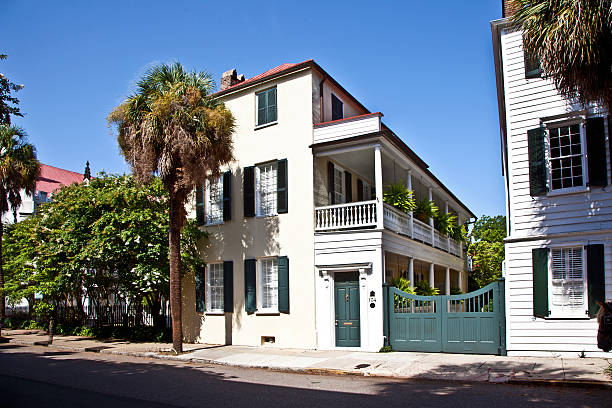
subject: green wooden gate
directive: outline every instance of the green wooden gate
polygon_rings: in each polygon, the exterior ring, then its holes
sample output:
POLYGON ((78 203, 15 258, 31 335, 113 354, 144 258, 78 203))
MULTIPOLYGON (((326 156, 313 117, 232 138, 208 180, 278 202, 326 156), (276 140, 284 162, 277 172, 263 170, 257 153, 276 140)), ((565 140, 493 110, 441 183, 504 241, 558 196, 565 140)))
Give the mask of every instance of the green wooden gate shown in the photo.
POLYGON ((433 296, 421 296, 409 294, 392 287, 385 287, 385 331, 387 338, 387 343, 393 350, 400 351, 438 352, 506 355, 505 339, 504 281, 501 279, 473 292, 461 295, 433 296))

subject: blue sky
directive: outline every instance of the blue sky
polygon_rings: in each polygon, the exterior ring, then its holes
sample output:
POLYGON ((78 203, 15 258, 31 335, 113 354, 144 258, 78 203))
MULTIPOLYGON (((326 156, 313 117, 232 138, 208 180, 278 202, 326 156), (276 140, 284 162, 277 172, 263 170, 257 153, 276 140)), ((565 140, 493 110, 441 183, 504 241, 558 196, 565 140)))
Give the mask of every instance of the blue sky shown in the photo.
POLYGON ((131 87, 147 67, 158 62, 179 61, 188 68, 208 71, 218 80, 223 72, 234 67, 248 78, 285 62, 298 62, 312 58, 370 110, 384 112, 384 122, 429 164, 431 170, 478 216, 504 214, 504 188, 501 173, 498 119, 490 27, 488 22, 501 17, 501 0, 487 0, 468 3, 442 0, 425 2, 353 1, 266 2, 146 1, 40 1, 2 0, 0 5, 1 51, 9 58, 0 64, 0 70, 14 82, 26 85, 18 94, 25 117, 13 121, 27 131, 43 163, 80 172, 88 159, 93 171, 124 172, 128 169, 106 124, 107 114, 130 93, 131 87))

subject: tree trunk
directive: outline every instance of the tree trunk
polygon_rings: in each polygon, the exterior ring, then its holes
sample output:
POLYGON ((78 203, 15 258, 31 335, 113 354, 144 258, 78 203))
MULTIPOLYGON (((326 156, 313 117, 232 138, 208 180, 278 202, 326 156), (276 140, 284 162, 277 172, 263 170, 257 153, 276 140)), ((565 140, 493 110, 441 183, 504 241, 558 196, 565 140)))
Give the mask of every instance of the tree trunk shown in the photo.
POLYGON ((182 321, 181 304, 182 300, 181 291, 180 262, 180 242, 181 220, 182 213, 181 210, 182 203, 174 197, 171 192, 169 202, 170 207, 169 216, 169 255, 170 277, 170 301, 172 324, 173 352, 178 353, 182 353, 182 321))

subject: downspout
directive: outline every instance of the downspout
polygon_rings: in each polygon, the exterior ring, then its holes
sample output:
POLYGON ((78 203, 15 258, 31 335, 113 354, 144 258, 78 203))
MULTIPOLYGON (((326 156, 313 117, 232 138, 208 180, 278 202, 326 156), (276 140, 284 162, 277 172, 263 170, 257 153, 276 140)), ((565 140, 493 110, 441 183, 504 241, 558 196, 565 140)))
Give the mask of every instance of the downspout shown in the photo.
POLYGON ((327 80, 327 76, 324 75, 319 85, 319 89, 320 107, 320 112, 319 123, 325 122, 324 121, 324 104, 323 89, 323 85, 326 80, 327 80))

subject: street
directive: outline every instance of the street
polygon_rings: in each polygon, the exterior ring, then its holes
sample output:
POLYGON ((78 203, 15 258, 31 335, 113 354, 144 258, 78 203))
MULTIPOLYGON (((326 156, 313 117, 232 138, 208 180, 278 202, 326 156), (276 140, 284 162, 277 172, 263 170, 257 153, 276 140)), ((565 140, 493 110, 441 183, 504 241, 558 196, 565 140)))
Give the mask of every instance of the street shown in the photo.
POLYGON ((353 407, 383 406, 388 407, 420 406, 425 407, 470 407, 479 406, 512 407, 517 406, 594 407, 601 408, 609 398, 609 390, 554 387, 533 387, 479 383, 468 384, 439 381, 409 381, 370 377, 309 375, 240 368, 148 359, 137 357, 65 351, 37 346, 31 347, 12 344, 0 345, 0 405, 26 407, 54 406, 85 407, 105 406, 122 407, 244 407, 310 407, 314 406, 353 407))

